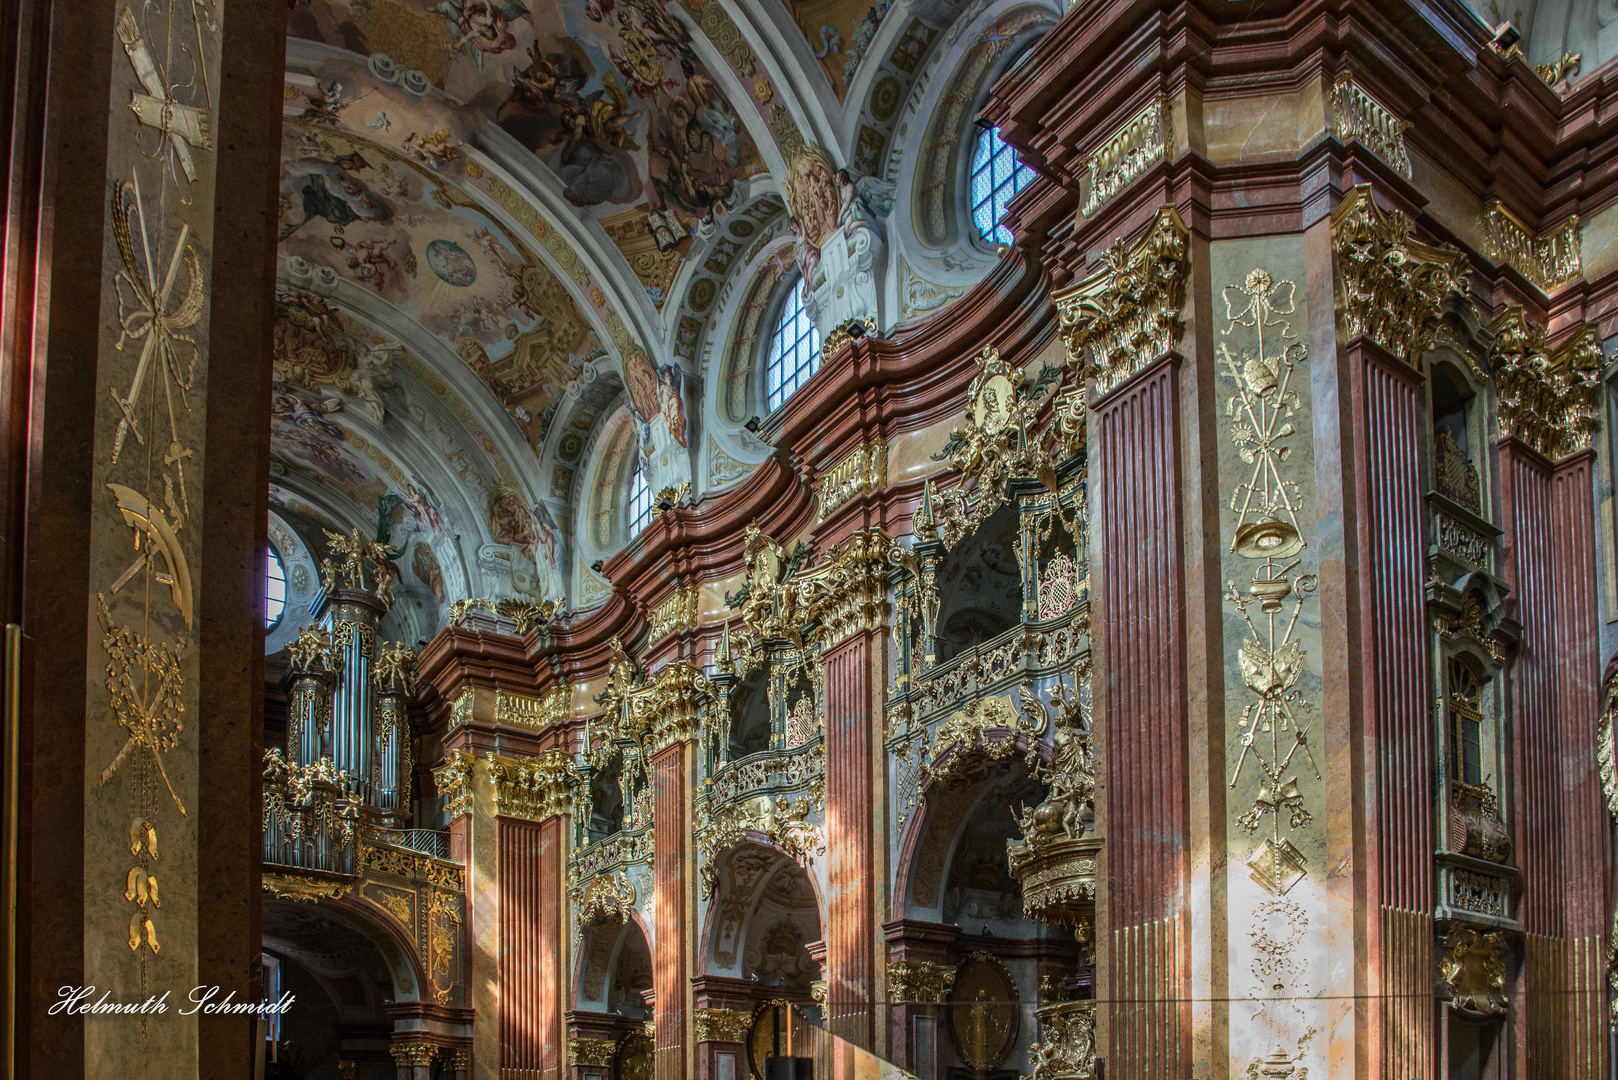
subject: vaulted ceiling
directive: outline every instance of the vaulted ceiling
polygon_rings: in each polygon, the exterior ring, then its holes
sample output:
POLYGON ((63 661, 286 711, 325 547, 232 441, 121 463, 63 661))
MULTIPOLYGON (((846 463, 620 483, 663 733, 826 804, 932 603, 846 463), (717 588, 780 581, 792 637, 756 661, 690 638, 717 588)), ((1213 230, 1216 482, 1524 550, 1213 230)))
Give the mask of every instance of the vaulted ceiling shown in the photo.
MULTIPOLYGON (((679 0, 291 0, 280 189, 280 261, 271 510, 315 549, 322 529, 362 527, 390 543, 406 599, 395 633, 431 636, 445 603, 464 596, 562 597, 576 607, 605 591, 584 560, 614 543, 613 530, 583 520, 613 444, 660 460, 659 479, 687 479, 697 493, 737 480, 771 450, 744 430, 748 401, 711 401, 740 327, 748 344, 775 283, 796 263, 790 212, 833 181, 817 162, 892 186, 912 174, 928 118, 942 108, 963 127, 986 78, 1059 15, 1058 0, 679 0), (605 438, 613 424, 628 424, 635 437, 605 438)), ((950 235, 889 259, 884 328, 944 306, 992 266, 992 255, 950 235)), ((914 237, 909 199, 891 219, 914 237)))

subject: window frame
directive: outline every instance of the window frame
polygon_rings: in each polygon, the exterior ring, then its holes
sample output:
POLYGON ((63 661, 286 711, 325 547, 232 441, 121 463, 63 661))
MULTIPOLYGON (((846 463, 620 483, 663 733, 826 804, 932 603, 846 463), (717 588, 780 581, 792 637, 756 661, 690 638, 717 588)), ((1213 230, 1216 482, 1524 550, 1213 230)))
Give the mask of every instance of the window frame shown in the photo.
POLYGON ((273 633, 285 617, 288 604, 288 590, 289 584, 285 560, 273 543, 266 543, 266 560, 263 579, 264 583, 263 594, 265 601, 265 635, 273 633), (280 605, 273 619, 269 616, 270 592, 270 569, 273 565, 279 572, 280 595, 277 599, 280 605))
MULTIPOLYGON (((1015 148, 1001 138, 998 125, 987 125, 974 122, 970 127, 977 130, 970 144, 971 153, 962 153, 963 165, 960 188, 971 243, 981 248, 997 249, 999 245, 1010 246, 1016 242, 1008 227, 1001 224, 1005 212, 1004 207, 1031 184, 1038 175, 1035 169, 1021 160, 1015 148), (985 234, 977 220, 977 210, 984 204, 977 201, 974 181, 978 174, 977 159, 985 139, 996 139, 1012 159, 1013 165, 1010 176, 1004 181, 991 189, 988 202, 992 206, 997 192, 1009 186, 1010 192, 995 219, 994 233, 985 234), (1009 235, 1002 239, 998 234, 1002 229, 1009 235)), ((988 167, 992 172, 994 155, 991 155, 988 167)))
POLYGON ((626 485, 625 508, 626 542, 637 538, 651 522, 652 512, 652 495, 645 473, 644 462, 637 453, 626 485), (644 505, 638 508, 637 504, 644 496, 644 505))
POLYGON ((769 335, 762 335, 758 361, 760 373, 759 390, 764 411, 761 415, 769 415, 780 410, 795 394, 803 389, 819 372, 823 358, 823 342, 802 298, 802 277, 795 275, 779 288, 771 306, 768 321, 769 335), (776 392, 771 386, 770 372, 774 359, 775 342, 781 332, 784 315, 791 304, 796 306, 795 316, 800 314, 808 326, 808 333, 794 339, 792 347, 795 351, 799 342, 808 339, 813 345, 809 364, 794 366, 792 377, 796 379, 800 372, 808 371, 773 405, 772 396, 776 392))

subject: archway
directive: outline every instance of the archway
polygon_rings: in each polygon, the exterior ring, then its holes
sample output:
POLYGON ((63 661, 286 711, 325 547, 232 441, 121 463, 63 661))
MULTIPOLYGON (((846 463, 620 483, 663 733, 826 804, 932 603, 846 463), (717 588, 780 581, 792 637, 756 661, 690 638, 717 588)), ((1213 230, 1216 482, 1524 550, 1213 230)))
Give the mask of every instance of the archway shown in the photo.
POLYGON ((385 929, 373 924, 359 912, 330 904, 266 898, 263 905, 262 941, 266 962, 266 994, 291 993, 296 1000, 269 1033, 273 1042, 266 1078, 296 1077, 300 1080, 336 1080, 347 1075, 357 1080, 395 1080, 395 1062, 389 1051, 394 1027, 387 1005, 419 1000, 423 976, 414 959, 385 929), (353 1063, 353 1072, 344 1071, 344 1063, 353 1063))

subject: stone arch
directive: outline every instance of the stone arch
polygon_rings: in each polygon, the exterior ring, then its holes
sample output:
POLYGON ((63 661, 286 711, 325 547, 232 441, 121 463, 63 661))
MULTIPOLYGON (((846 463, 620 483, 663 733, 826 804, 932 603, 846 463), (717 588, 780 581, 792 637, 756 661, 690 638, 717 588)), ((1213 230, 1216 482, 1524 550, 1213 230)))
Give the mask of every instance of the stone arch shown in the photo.
POLYGON ((639 911, 632 909, 624 919, 613 917, 603 918, 581 928, 578 952, 570 985, 572 989, 573 1008, 609 1012, 613 978, 626 944, 632 935, 637 935, 649 957, 652 937, 639 911))
POLYGON ((398 923, 351 897, 310 903, 266 896, 263 905, 263 941, 267 950, 291 956, 309 955, 334 965, 347 965, 350 960, 364 961, 363 948, 368 946, 389 977, 394 1002, 419 1001, 429 984, 427 971, 415 942, 398 923), (319 934, 319 950, 305 954, 300 944, 319 934))
MULTIPOLYGON (((993 728, 983 736, 995 750, 986 753, 982 746, 958 753, 950 750, 932 762, 920 790, 921 804, 911 818, 897 857, 891 917, 942 921, 945 888, 962 839, 975 815, 998 806, 1009 809, 1019 800, 1037 802, 1037 785, 1024 762, 1028 747, 1027 736, 993 728)), ((1048 755, 1047 747, 1037 748, 1042 759, 1048 755)))
POLYGON ((805 945, 823 938, 826 910, 818 878, 780 847, 751 838, 734 845, 716 856, 720 883, 708 905, 701 941, 706 973, 743 979, 756 975, 761 985, 777 991, 806 991, 816 968, 805 945), (783 942, 789 935, 796 944, 788 950, 783 942))

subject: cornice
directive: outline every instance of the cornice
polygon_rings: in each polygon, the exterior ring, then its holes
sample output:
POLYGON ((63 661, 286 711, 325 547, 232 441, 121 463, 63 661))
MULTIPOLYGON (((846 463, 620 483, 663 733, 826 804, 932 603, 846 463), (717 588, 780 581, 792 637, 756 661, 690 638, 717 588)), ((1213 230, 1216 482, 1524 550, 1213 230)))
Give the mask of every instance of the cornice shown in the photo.
POLYGON ((1593 72, 1563 99, 1543 83, 1527 63, 1500 57, 1489 48, 1486 28, 1457 0, 1424 4, 1323 0, 1293 6, 1272 18, 1252 18, 1249 9, 1205 0, 1186 0, 1168 7, 1121 1, 1076 8, 1034 47, 1029 63, 1020 65, 996 83, 987 117, 1045 173, 1076 190, 1083 156, 1153 94, 1190 90, 1205 101, 1285 92, 1347 71, 1411 127, 1406 138, 1411 149, 1433 162, 1443 162, 1449 176, 1482 203, 1496 198, 1532 229, 1546 228, 1575 213, 1586 216, 1618 200, 1618 141, 1608 137, 1618 96, 1618 70, 1593 72))
POLYGON ((754 520, 770 535, 798 536, 813 518, 814 495, 785 452, 779 451, 738 484, 698 500, 694 505, 654 513, 652 520, 641 534, 604 563, 603 572, 616 590, 631 598, 643 617, 677 587, 687 587, 736 574, 742 569, 743 529, 754 520))
POLYGON ((464 687, 475 685, 486 686, 531 696, 542 690, 522 639, 512 636, 451 626, 442 630, 425 646, 416 663, 419 679, 434 686, 444 700, 453 701, 464 687))

